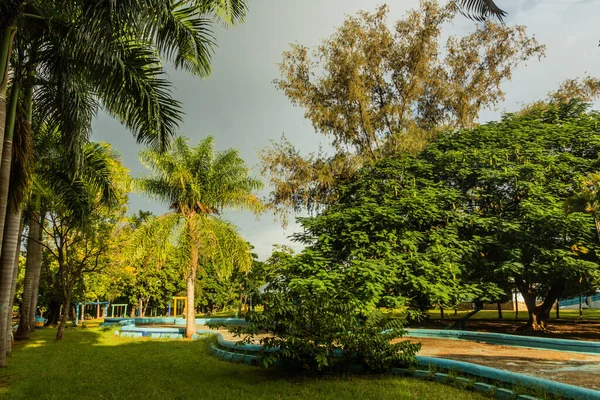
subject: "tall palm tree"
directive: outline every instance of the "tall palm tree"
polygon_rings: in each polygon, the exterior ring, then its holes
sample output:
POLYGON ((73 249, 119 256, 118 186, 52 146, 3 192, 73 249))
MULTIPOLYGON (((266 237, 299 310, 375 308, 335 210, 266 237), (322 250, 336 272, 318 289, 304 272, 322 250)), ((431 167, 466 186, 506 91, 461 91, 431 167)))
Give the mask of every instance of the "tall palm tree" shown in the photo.
POLYGON ((187 290, 186 337, 190 338, 196 332, 194 299, 196 278, 199 264, 203 265, 208 262, 216 263, 224 269, 231 269, 236 264, 240 270, 249 270, 252 261, 250 249, 245 241, 238 235, 233 226, 219 219, 219 215, 224 208, 236 208, 249 209, 257 212, 261 210, 261 203, 253 193, 262 187, 262 183, 250 176, 248 169, 236 150, 231 149, 220 152, 215 151, 213 138, 209 137, 194 147, 190 147, 184 138, 178 137, 174 142, 171 150, 163 153, 152 150, 147 150, 140 153, 140 161, 153 172, 150 176, 135 181, 137 187, 142 191, 162 201, 171 207, 172 212, 162 217, 162 223, 176 228, 179 223, 180 227, 177 235, 182 258, 185 264, 184 272, 187 290))
POLYGON ((3 0, 0 6, 0 143, 3 163, 0 167, 0 243, 3 239, 9 177, 11 166, 13 106, 6 112, 6 90, 11 87, 11 106, 19 101, 20 91, 37 93, 30 103, 34 102, 43 123, 59 131, 68 151, 77 162, 70 167, 71 175, 83 159, 81 149, 89 134, 92 119, 100 105, 109 113, 120 119, 134 134, 139 141, 164 150, 177 129, 181 114, 180 104, 171 97, 169 81, 165 80, 161 60, 164 59, 194 74, 205 75, 210 74, 210 60, 215 43, 211 31, 214 21, 222 21, 226 26, 243 20, 246 12, 246 0, 206 0, 186 1, 164 0, 135 0, 119 2, 99 2, 60 0, 3 0), (9 76, 9 69, 15 71, 9 76))

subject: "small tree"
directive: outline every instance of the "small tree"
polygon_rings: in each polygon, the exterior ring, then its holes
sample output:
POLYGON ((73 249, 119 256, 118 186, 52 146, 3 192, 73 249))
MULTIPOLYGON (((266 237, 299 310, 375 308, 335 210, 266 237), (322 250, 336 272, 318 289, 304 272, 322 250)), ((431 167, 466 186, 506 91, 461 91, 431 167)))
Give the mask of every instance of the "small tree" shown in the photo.
POLYGON ((406 341, 390 343, 403 335, 403 321, 385 316, 376 307, 382 300, 400 305, 399 299, 390 297, 386 292, 386 275, 381 273, 380 267, 366 261, 344 263, 334 262, 313 249, 307 249, 297 256, 280 253, 267 262, 276 274, 268 283, 265 311, 261 313, 250 313, 247 318, 250 326, 236 329, 237 333, 245 336, 245 341, 251 341, 254 334, 265 331, 272 334, 259 340, 266 350, 263 354, 263 364, 269 365, 281 360, 286 360, 300 368, 316 371, 345 371, 354 363, 359 363, 372 370, 381 370, 396 365, 406 365, 413 361, 420 346, 406 341), (274 353, 267 350, 277 348, 274 353))
MULTIPOLYGON (((67 321, 75 286, 80 283, 84 274, 97 272, 104 266, 111 242, 111 238, 124 211, 123 206, 126 202, 127 176, 124 169, 114 157, 107 146, 90 143, 85 147, 86 168, 95 170, 96 180, 85 181, 79 178, 70 183, 73 189, 71 193, 75 193, 81 197, 79 204, 87 203, 89 212, 83 220, 78 212, 66 206, 64 202, 58 201, 50 204, 50 210, 46 215, 46 223, 43 228, 46 238, 41 243, 58 264, 58 281, 61 292, 63 311, 56 337, 57 341, 61 340, 67 321), (100 188, 112 194, 104 196, 100 188)), ((88 173, 88 177, 93 175, 88 173)))

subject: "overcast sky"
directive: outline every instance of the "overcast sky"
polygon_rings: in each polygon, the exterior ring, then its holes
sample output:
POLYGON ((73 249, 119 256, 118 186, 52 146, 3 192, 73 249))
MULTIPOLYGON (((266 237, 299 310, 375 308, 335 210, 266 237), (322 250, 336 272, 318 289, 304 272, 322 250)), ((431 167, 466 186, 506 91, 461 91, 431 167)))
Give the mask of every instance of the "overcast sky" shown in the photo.
MULTIPOLYGON (((278 77, 277 64, 290 43, 296 42, 312 47, 331 34, 343 21, 344 15, 353 14, 362 9, 371 11, 385 2, 372 0, 250 0, 250 10, 245 24, 229 30, 217 30, 216 35, 219 47, 213 60, 213 72, 210 78, 202 79, 171 70, 169 75, 175 86, 174 96, 183 103, 186 116, 180 132, 190 138, 193 145, 208 135, 215 136, 218 149, 237 147, 246 161, 258 173, 258 151, 283 134, 304 153, 317 150, 320 143, 325 144, 325 139, 315 133, 309 121, 304 119, 302 109, 293 106, 271 82, 278 77)), ((514 72, 512 81, 505 84, 506 100, 497 110, 487 110, 481 113, 481 121, 495 119, 504 111, 514 111, 522 104, 542 98, 563 80, 588 74, 600 76, 600 27, 598 22, 600 14, 600 0, 496 0, 508 13, 506 24, 523 24, 542 43, 547 45, 547 57, 540 62, 532 60, 514 72)), ((287 237, 298 228, 292 222, 285 231, 269 214, 257 220, 252 214, 241 212, 226 212, 225 217, 237 225, 244 237, 254 245, 261 259, 268 257, 273 244, 289 244, 298 249, 287 237)), ((93 125, 93 139, 109 142, 122 155, 123 161, 134 177, 146 172, 138 162, 137 153, 141 148, 119 122, 101 114, 93 125)), ((131 194, 129 207, 133 213, 142 208, 158 214, 166 211, 166 206, 138 194, 131 194)), ((396 0, 387 3, 390 8, 389 23, 402 17, 407 10, 418 6, 418 0, 396 0)), ((444 35, 467 33, 475 28, 475 22, 459 17, 444 30, 444 35)))

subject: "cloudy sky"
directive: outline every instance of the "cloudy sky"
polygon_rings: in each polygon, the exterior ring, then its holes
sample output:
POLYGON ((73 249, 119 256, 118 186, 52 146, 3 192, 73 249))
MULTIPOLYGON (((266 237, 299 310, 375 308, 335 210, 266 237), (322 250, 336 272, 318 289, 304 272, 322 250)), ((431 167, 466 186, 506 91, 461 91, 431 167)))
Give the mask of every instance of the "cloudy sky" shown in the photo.
MULTIPOLYGON (((320 143, 325 144, 324 139, 315 133, 309 121, 303 119, 303 110, 295 107, 272 84, 273 79, 278 78, 277 65, 283 52, 293 41, 312 47, 331 34, 343 22, 344 16, 362 10, 372 10, 385 2, 378 0, 250 0, 250 10, 245 24, 229 30, 217 30, 216 35, 219 46, 213 60, 213 73, 210 78, 202 79, 179 72, 170 70, 169 75, 175 86, 174 96, 182 102, 186 114, 180 131, 191 139, 192 144, 209 135, 215 136, 218 149, 237 147, 246 161, 258 173, 258 152, 283 134, 304 153, 316 150, 320 143)), ((563 80, 588 74, 600 76, 600 29, 598 23, 600 12, 600 0, 497 0, 498 4, 508 12, 507 24, 523 24, 542 43, 547 45, 547 57, 540 62, 532 60, 515 71, 512 81, 505 84, 506 100, 497 110, 485 110, 481 115, 482 122, 497 118, 501 112, 517 110, 521 104, 542 98, 563 80)), ((284 230, 269 214, 259 218, 244 212, 227 212, 225 217, 239 226, 241 234, 253 244, 261 259, 269 256, 273 244, 289 244, 298 249, 287 237, 298 227, 292 223, 284 230)), ((93 139, 107 141, 121 153, 124 163, 134 177, 145 173, 136 156, 140 148, 130 133, 108 117, 100 115, 93 125, 93 139)), ((159 214, 166 211, 166 206, 136 193, 129 197, 132 212, 143 209, 159 214)), ((390 8, 389 23, 402 17, 406 11, 418 5, 418 0, 394 0, 387 3, 390 8)), ((464 18, 457 18, 453 25, 445 27, 444 35, 460 35, 475 29, 475 23, 464 18)))

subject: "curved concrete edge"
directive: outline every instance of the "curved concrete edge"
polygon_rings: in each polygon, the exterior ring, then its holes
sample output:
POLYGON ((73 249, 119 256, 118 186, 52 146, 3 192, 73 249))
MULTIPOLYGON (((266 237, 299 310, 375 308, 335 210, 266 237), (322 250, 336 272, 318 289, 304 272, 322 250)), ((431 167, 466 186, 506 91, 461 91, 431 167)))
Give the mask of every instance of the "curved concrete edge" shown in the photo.
POLYGON ((537 348, 591 354, 600 354, 600 342, 581 341, 577 340, 548 338, 494 333, 468 331, 446 330, 420 329, 407 329, 406 336, 411 337, 440 338, 465 340, 482 342, 490 344, 496 344, 523 347, 537 348))
POLYGON ((595 400, 600 399, 600 391, 594 390, 535 377, 466 362, 433 357, 417 356, 417 360, 421 366, 431 367, 432 366, 462 373, 469 375, 513 385, 518 385, 533 389, 540 389, 556 395, 562 396, 570 399, 585 400, 595 400))
MULTIPOLYGON (((186 325, 186 319, 177 317, 159 317, 143 318, 137 317, 135 318, 105 318, 103 323, 102 321, 101 326, 124 325, 134 325, 138 326, 143 325, 155 325, 159 324, 182 325, 186 325)), ((239 318, 196 318, 196 324, 201 325, 247 325, 247 321, 239 318)))
MULTIPOLYGON (((526 375, 466 362, 432 357, 416 356, 418 363, 422 366, 442 368, 447 370, 456 371, 464 374, 512 385, 520 385, 532 389, 539 389, 571 399, 592 400, 600 399, 600 391, 575 386, 526 375)), ((236 354, 235 350, 240 350, 256 353, 262 349, 262 346, 256 345, 240 344, 225 339, 217 332, 205 331, 201 333, 215 334, 219 345, 228 349, 234 350, 234 353, 220 348, 221 352, 217 356, 225 361, 232 361, 236 362, 232 356, 226 356, 226 353, 236 354)), ((276 351, 279 349, 273 348, 264 351, 276 351)))

